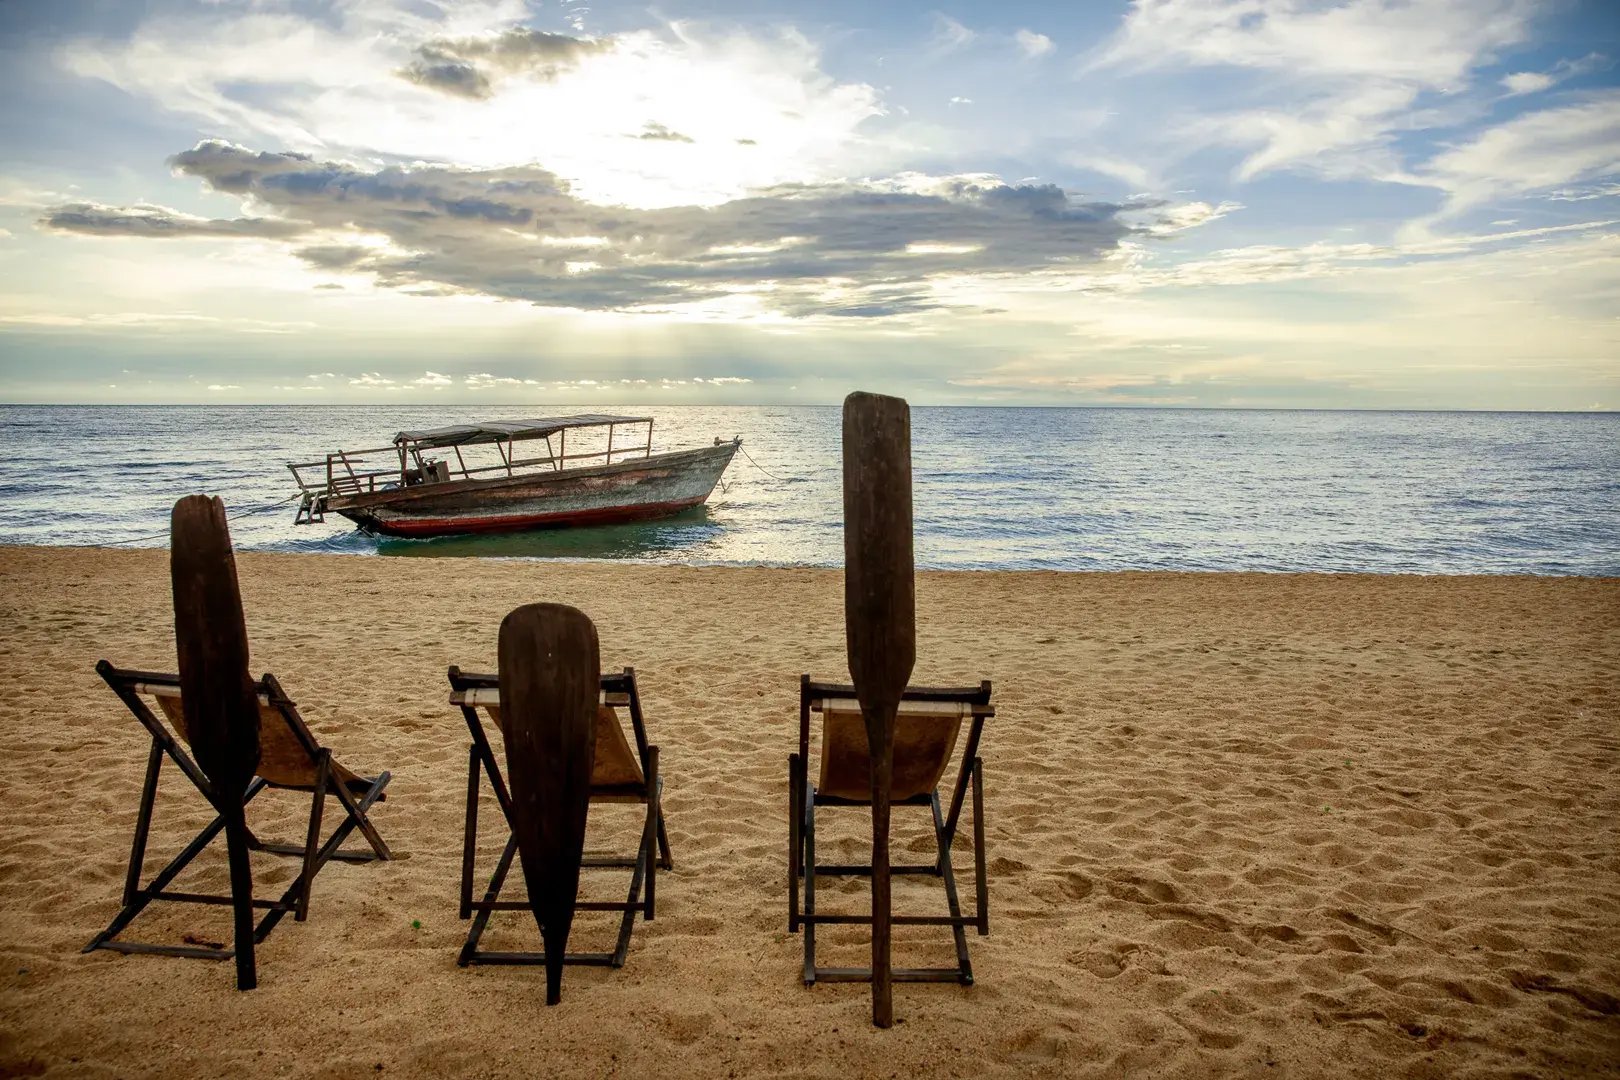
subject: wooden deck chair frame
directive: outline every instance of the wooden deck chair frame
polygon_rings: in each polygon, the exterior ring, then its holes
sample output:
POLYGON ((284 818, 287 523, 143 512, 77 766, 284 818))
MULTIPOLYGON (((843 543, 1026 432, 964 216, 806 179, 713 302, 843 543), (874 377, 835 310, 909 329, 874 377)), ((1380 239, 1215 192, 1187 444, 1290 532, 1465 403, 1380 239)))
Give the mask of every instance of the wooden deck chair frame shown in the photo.
MULTIPOLYGON (((604 674, 601 679, 601 706, 629 712, 636 759, 641 769, 640 783, 599 792, 593 788, 591 801, 639 802, 646 805, 646 819, 638 849, 633 856, 587 855, 581 864, 588 869, 612 868, 633 870, 625 901, 580 901, 576 910, 623 912, 614 951, 566 954, 564 964, 618 967, 624 966, 637 912, 650 922, 655 916, 656 870, 673 868, 661 802, 662 778, 658 771, 658 746, 649 744, 633 667, 616 674, 604 674)), ((498 675, 465 672, 453 665, 447 671, 452 690, 450 702, 461 708, 470 736, 459 918, 473 920, 457 961, 459 967, 474 964, 543 965, 545 953, 485 950, 478 947, 493 911, 529 911, 528 901, 502 901, 500 897, 517 853, 516 835, 509 836, 481 899, 474 899, 474 887, 479 801, 483 778, 487 778, 510 831, 511 800, 507 784, 479 715, 479 709, 499 705, 498 675)))
MULTIPOLYGON (((152 737, 119 914, 82 951, 105 949, 121 952, 224 960, 234 957, 235 949, 200 945, 175 946, 114 940, 154 900, 230 906, 233 896, 172 891, 167 886, 220 834, 225 824, 214 788, 178 737, 146 702, 145 697, 179 699, 180 681, 176 674, 120 669, 102 659, 95 668, 152 737), (217 811, 214 819, 144 886, 141 882, 163 758, 169 758, 217 811)), ((304 844, 265 842, 249 831, 249 850, 301 858, 303 866, 279 899, 253 899, 253 906, 266 912, 255 927, 254 942, 262 942, 289 911, 300 922, 307 918, 314 875, 331 860, 362 862, 391 859, 390 851, 366 814, 373 804, 382 799, 392 774, 385 771, 373 779, 358 777, 336 762, 328 749, 320 745, 275 677, 267 673, 254 685, 260 700, 261 722, 281 722, 286 730, 270 737, 287 738, 308 757, 309 782, 279 782, 257 775, 244 793, 244 806, 267 788, 310 792, 312 803, 304 844), (323 843, 320 837, 326 798, 337 798, 346 816, 323 843), (371 851, 341 851, 340 846, 357 827, 370 846, 371 851)))
MULTIPOLYGON (((907 688, 902 696, 899 717, 927 713, 928 704, 959 707, 956 723, 971 717, 958 778, 945 813, 936 782, 933 790, 894 800, 893 806, 923 806, 931 808, 938 854, 933 863, 891 865, 893 875, 925 875, 941 878, 949 913, 945 916, 893 915, 892 924, 950 926, 958 962, 952 967, 893 968, 892 979, 898 982, 974 982, 964 928, 973 926, 980 937, 989 933, 987 877, 984 832, 982 761, 977 754, 985 719, 995 716, 989 680, 971 688, 907 688), (950 852, 968 794, 972 797, 975 872, 975 914, 963 915, 950 852)), ((827 924, 872 924, 872 914, 822 914, 816 908, 816 876, 871 876, 871 864, 824 864, 815 862, 815 813, 819 806, 871 807, 870 799, 820 793, 809 777, 811 713, 822 711, 824 703, 836 700, 859 711, 852 685, 814 682, 805 674, 800 680, 799 751, 789 757, 789 932, 804 931, 803 981, 808 986, 818 982, 870 982, 871 968, 817 967, 815 927, 827 924)), ((898 776, 901 750, 897 746, 896 767, 898 776)), ((863 729, 861 760, 865 760, 863 729)))

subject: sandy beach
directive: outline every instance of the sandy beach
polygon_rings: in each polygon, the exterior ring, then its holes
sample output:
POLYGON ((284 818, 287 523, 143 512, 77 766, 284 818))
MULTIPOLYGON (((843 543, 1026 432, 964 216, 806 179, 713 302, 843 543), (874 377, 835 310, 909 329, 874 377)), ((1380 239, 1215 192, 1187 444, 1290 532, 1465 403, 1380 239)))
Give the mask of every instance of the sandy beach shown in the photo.
MULTIPOLYGON (((308 922, 285 921, 259 950, 260 989, 238 994, 229 964, 78 951, 116 912, 149 739, 92 669, 100 657, 129 668, 174 668, 166 552, 0 547, 5 690, 0 704, 0 1075, 322 1077, 368 1075, 541 1076, 1620 1076, 1620 579, 1221 574, 921 573, 917 683, 994 682, 997 713, 985 740, 991 936, 970 939, 976 986, 897 986, 895 1029, 873 1030, 865 986, 800 985, 800 939, 786 932, 786 759, 794 744, 797 675, 846 678, 839 572, 253 554, 238 555, 255 671, 275 672, 325 745, 356 771, 393 770, 394 781, 372 818, 402 859, 379 865, 330 864, 317 879, 308 922), (675 872, 660 877, 657 921, 638 926, 623 970, 569 969, 561 1006, 545 1009, 539 969, 455 967, 465 927, 455 912, 468 741, 445 680, 446 665, 493 670, 498 622, 512 606, 541 599, 578 605, 597 622, 604 667, 635 666, 662 761, 675 872)), ((151 866, 206 822, 202 801, 169 769, 159 792, 151 866)), ((229 939, 228 911, 163 904, 135 925, 141 940, 229 939)), ((298 834, 308 802, 272 793, 250 819, 268 835, 298 834)), ((823 851, 860 856, 863 817, 823 818, 823 851)), ((896 962, 927 962, 949 944, 934 932, 902 927, 896 962)), ((532 923, 505 915, 486 940, 493 947, 539 947, 532 923)), ((824 961, 860 962, 863 937, 825 931, 824 961)), ((896 814, 896 851, 926 851, 924 819, 896 814)), ((612 917, 581 915, 574 938, 584 948, 612 940, 612 917)), ((202 858, 191 884, 224 888, 223 846, 202 858)), ((254 865, 263 887, 290 880, 293 864, 264 855, 254 865)), ((860 909, 861 888, 826 886, 823 901, 860 909)), ((907 885, 896 902, 937 903, 933 894, 907 885)), ((969 834, 957 842, 957 866, 970 865, 969 834)), ((626 832, 632 816, 592 820, 626 832)))

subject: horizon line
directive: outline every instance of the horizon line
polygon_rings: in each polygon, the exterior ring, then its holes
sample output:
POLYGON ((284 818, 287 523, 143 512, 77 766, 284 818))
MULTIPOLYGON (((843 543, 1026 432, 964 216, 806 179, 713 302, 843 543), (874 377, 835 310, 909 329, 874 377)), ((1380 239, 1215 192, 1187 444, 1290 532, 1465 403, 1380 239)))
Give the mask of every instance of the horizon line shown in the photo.
MULTIPOLYGON (((1620 415, 1620 406, 1611 407, 1518 409, 1477 407, 1350 406, 1178 405, 1115 403, 1072 404, 920 404, 907 402, 912 409, 971 409, 1172 411, 1273 412, 1459 413, 1561 415, 1620 415)), ((498 403, 482 402, 405 403, 305 402, 0 402, 0 408, 364 408, 368 409, 427 408, 508 408, 551 407, 561 402, 498 403)), ((843 402, 756 402, 752 403, 616 402, 610 404, 651 408, 840 408, 843 402)), ((582 409, 595 406, 576 401, 567 407, 582 409)))

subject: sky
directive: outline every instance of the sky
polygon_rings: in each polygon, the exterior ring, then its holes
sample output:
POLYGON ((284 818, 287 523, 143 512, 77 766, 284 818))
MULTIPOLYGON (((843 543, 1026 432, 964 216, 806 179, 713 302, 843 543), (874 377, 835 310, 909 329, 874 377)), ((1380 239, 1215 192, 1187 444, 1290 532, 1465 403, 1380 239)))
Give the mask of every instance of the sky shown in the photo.
POLYGON ((830 404, 857 388, 901 394, 916 404, 1620 410, 1620 3, 1547 0, 1001 0, 995 3, 820 0, 545 0, 209 0, 0 0, 0 401, 23 403, 830 404))

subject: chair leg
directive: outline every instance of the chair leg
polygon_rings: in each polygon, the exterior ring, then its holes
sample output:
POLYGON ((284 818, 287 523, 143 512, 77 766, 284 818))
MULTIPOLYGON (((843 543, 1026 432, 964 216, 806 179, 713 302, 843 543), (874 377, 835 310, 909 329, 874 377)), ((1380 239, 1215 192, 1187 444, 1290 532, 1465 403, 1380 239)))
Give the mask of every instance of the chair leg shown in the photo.
MULTIPOLYGON (((648 875, 649 901, 651 897, 651 874, 656 868, 655 840, 655 818, 649 806, 649 815, 634 864, 615 948, 608 960, 610 967, 617 968, 624 966, 633 932, 635 916, 640 909, 648 919, 649 902, 638 903, 644 873, 648 875)), ((580 958, 577 953, 564 956, 563 964, 578 962, 580 958)))
MULTIPOLYGON (((350 810, 345 819, 316 851, 312 860, 306 863, 310 868, 306 874, 295 879, 279 900, 260 921, 254 935, 255 941, 262 942, 288 910, 296 910, 296 899, 306 880, 311 880, 331 859, 339 857, 339 848, 356 826, 365 820, 365 814, 382 793, 392 774, 383 772, 360 801, 356 802, 341 784, 329 785, 329 790, 350 810)), ((386 846, 382 855, 368 856, 366 862, 377 857, 388 858, 386 846)))
MULTIPOLYGON (((465 816, 461 892, 461 917, 473 919, 457 959, 458 967, 476 964, 529 965, 546 963, 545 952, 483 951, 478 947, 495 910, 528 910, 527 902, 503 902, 499 899, 519 851, 515 834, 511 832, 480 901, 473 898, 472 880, 476 872, 478 805, 483 775, 487 775, 504 810, 506 803, 501 778, 486 749, 475 741, 469 751, 467 806, 465 816)), ((575 910, 615 911, 622 915, 616 942, 612 952, 570 952, 563 957, 563 964, 622 967, 626 960, 637 914, 651 922, 656 912, 656 877, 658 869, 670 867, 662 806, 663 779, 659 771, 658 747, 649 747, 645 761, 648 792, 643 825, 635 855, 631 858, 611 857, 585 859, 586 866, 627 868, 633 871, 624 902, 580 902, 575 910)))
POLYGON ((164 755, 161 743, 154 738, 149 756, 132 843, 123 896, 123 903, 126 907, 134 902, 140 883, 140 872, 144 863, 144 855, 149 835, 160 771, 164 755))
POLYGON ((306 921, 314 876, 317 868, 315 864, 318 848, 327 787, 330 774, 330 751, 322 747, 318 754, 317 782, 314 790, 310 818, 308 826, 301 877, 302 886, 298 896, 295 921, 306 921))
MULTIPOLYGON (((498 862, 482 900, 487 905, 492 905, 497 901, 517 851, 517 841, 514 833, 509 839, 498 862)), ((488 924, 491 913, 489 906, 477 911, 457 961, 458 966, 469 966, 478 950, 478 944, 488 924)))
POLYGON ((473 743, 469 748, 468 781, 464 825, 464 834, 461 876, 459 918, 465 920, 471 917, 472 891, 476 849, 478 807, 480 796, 480 769, 482 762, 477 746, 473 743))
MULTIPOLYGON (((221 950, 121 943, 114 940, 150 903, 176 877, 213 841, 225 827, 226 817, 217 813, 212 822, 202 830, 143 888, 137 884, 141 865, 135 867, 137 885, 133 891, 132 899, 124 905, 107 927, 80 951, 86 954, 100 948, 106 948, 127 952, 148 952, 168 955, 191 956, 225 959, 233 955, 230 949, 221 950)), ((262 779, 254 779, 242 799, 245 808, 266 786, 262 779)), ((137 834, 149 833, 152 816, 151 808, 146 806, 144 817, 137 820, 137 834)), ((138 835, 142 850, 140 863, 144 862, 145 835, 138 835)), ((151 778, 155 788, 155 771, 151 778)))
POLYGON ((80 951, 87 953, 109 943, 142 912, 150 902, 153 894, 162 890, 224 829, 225 821, 224 816, 216 816, 213 822, 207 826, 161 871, 157 874, 146 888, 136 890, 135 898, 123 907, 108 926, 80 951))
POLYGON ((647 871, 644 917, 649 921, 654 920, 656 879, 658 860, 655 849, 657 829, 661 806, 662 778, 658 771, 658 747, 651 747, 648 754, 647 781, 650 794, 647 817, 638 859, 646 863, 647 871))
POLYGON ((352 793, 343 782, 332 785, 331 789, 348 813, 350 819, 344 823, 359 828, 379 859, 388 860, 392 858, 390 850, 370 821, 366 811, 391 780, 391 772, 384 771, 378 776, 364 797, 363 803, 357 801, 352 793))
POLYGON ((799 794, 799 756, 795 753, 789 756, 788 873, 788 929, 790 933, 798 932, 800 927, 799 912, 799 887, 801 847, 802 843, 800 823, 801 805, 799 794))
MULTIPOLYGON (((803 803, 804 913, 807 917, 816 915, 815 894, 816 870, 815 841, 814 788, 805 782, 803 803)), ((806 986, 814 985, 816 980, 815 951, 816 922, 812 919, 803 923, 804 951, 803 979, 806 986)))
POLYGON ((657 820, 657 840, 660 857, 660 867, 667 871, 674 869, 663 811, 660 803, 657 820))
MULTIPOLYGON (((946 833, 945 822, 937 790, 930 799, 938 853, 938 870, 943 882, 949 914, 953 920, 961 918, 960 904, 951 857, 951 840, 946 833)), ((960 981, 965 985, 971 985, 973 980, 965 932, 960 922, 952 923, 952 932, 957 956, 960 981)))
POLYGON ((985 841, 982 773, 983 769, 982 759, 975 757, 973 765, 972 794, 973 802, 976 887, 976 903, 978 919, 977 934, 985 937, 989 932, 988 909, 987 864, 985 841))

